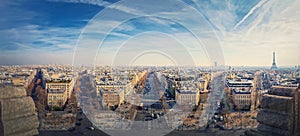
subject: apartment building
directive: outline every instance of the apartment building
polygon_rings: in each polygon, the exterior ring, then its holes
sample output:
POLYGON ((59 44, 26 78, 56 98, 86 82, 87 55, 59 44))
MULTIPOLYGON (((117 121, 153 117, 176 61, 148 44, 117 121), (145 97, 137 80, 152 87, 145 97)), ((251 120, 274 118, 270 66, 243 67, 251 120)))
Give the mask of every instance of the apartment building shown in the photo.
POLYGON ((253 81, 249 80, 227 80, 227 86, 230 90, 232 93, 235 106, 240 109, 250 109, 251 105, 251 94, 253 85, 253 81))
POLYGON ((47 79, 46 82, 46 89, 60 89, 65 90, 67 94, 67 98, 70 98, 73 91, 74 85, 74 80, 72 79, 47 79))
POLYGON ((50 108, 57 107, 63 107, 65 104, 67 100, 67 91, 63 89, 52 89, 48 88, 47 91, 47 103, 50 108))
POLYGON ((199 91, 183 90, 177 90, 175 93, 175 99, 177 104, 186 106, 187 105, 193 106, 194 105, 198 105, 200 100, 200 95, 199 91))
POLYGON ((100 92, 102 99, 102 105, 104 106, 111 107, 116 106, 124 102, 124 90, 121 89, 117 90, 105 90, 101 89, 101 94, 100 92))

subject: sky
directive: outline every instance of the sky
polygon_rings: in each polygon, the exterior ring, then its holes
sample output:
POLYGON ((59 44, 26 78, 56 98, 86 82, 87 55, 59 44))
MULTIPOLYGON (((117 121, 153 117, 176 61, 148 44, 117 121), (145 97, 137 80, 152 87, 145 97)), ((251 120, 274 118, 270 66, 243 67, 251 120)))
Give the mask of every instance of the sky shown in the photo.
POLYGON ((25 64, 62 64, 115 65, 185 65, 206 66, 213 65, 216 61, 218 65, 241 66, 270 66, 272 62, 272 52, 276 51, 276 61, 278 66, 294 66, 300 64, 300 18, 300 0, 294 0, 279 1, 275 0, 171 0, 106 0, 2 0, 0 6, 0 64, 8 65, 25 64))

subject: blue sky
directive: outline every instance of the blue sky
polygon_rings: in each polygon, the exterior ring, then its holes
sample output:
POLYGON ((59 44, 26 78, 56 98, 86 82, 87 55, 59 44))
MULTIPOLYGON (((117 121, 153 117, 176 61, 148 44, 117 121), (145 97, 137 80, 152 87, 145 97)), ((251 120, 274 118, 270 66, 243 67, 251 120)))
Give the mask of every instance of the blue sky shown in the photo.
POLYGON ((151 1, 143 0, 125 0, 121 1, 87 0, 2 0, 0 6, 0 35, 0 64, 40 64, 57 63, 72 64, 74 55, 75 63, 82 64, 126 65, 127 64, 156 65, 153 60, 158 60, 157 65, 168 65, 175 60, 177 65, 211 65, 216 60, 219 64, 234 65, 243 65, 266 66, 271 65, 272 51, 276 51, 278 64, 282 66, 292 66, 300 63, 300 41, 298 37, 300 33, 300 24, 299 1, 290 0, 286 1, 266 0, 191 0, 173 1, 167 0, 163 1, 155 0, 151 1), (100 40, 103 39, 103 43, 99 49, 100 40), (148 54, 144 56, 140 53, 148 54), (187 60, 192 60, 189 64, 187 60))

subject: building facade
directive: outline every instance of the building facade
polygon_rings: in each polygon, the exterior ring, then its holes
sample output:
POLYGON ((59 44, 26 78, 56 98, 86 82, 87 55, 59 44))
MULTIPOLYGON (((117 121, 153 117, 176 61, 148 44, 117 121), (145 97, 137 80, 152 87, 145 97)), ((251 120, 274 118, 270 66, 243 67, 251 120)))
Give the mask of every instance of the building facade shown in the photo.
POLYGON ((74 88, 74 83, 73 79, 67 79, 69 80, 64 79, 62 80, 47 80, 46 83, 46 89, 60 89, 65 90, 67 94, 67 98, 70 98, 74 88))
POLYGON ((124 90, 109 90, 111 91, 101 89, 100 93, 102 98, 102 105, 105 107, 111 107, 116 106, 124 102, 124 90))
POLYGON ((253 84, 254 83, 250 80, 228 80, 227 82, 227 86, 230 90, 231 94, 232 93, 234 104, 235 105, 237 109, 250 109, 251 105, 251 95, 253 84))
POLYGON ((198 105, 200 100, 200 93, 198 91, 184 90, 179 90, 175 91, 175 99, 177 104, 182 105, 198 105))
POLYGON ((66 102, 68 97, 67 96, 67 91, 63 89, 52 89, 48 88, 47 91, 47 101, 48 107, 52 108, 55 107, 60 107, 60 108, 64 106, 66 102))

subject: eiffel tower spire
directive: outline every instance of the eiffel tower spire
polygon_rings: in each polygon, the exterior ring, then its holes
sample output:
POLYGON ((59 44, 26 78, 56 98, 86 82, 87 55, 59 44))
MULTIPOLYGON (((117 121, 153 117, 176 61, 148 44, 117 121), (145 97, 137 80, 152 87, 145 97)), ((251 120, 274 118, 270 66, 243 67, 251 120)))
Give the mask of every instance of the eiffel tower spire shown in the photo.
POLYGON ((273 52, 273 62, 271 68, 271 70, 276 70, 277 68, 275 57, 275 52, 273 52))

